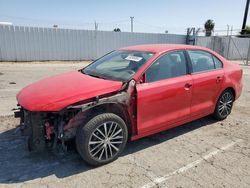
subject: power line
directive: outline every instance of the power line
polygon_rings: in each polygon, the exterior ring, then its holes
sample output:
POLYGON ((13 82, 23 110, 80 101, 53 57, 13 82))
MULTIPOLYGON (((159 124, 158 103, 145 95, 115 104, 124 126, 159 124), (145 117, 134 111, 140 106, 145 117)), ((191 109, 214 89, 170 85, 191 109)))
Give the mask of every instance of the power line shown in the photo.
MULTIPOLYGON (((36 21, 36 22, 38 21, 52 23, 61 23, 72 24, 76 23, 74 24, 79 24, 92 25, 93 23, 94 22, 89 22, 73 21, 66 21, 52 20, 42 19, 30 18, 26 17, 12 16, 7 15, 3 14, 0 14, 0 16, 5 17, 7 17, 19 20, 36 21)), ((129 22, 128 18, 127 20, 119 20, 108 22, 96 22, 99 24, 113 24, 120 23, 129 22)))
POLYGON ((139 21, 134 21, 137 23, 151 27, 162 29, 167 29, 164 27, 158 26, 149 24, 139 21))
POLYGON ((117 20, 119 21, 106 22, 99 22, 102 24, 114 24, 119 23, 130 22, 130 20, 117 20))
POLYGON ((170 26, 166 27, 168 26, 164 27, 150 24, 140 21, 136 20, 135 23, 146 26, 147 27, 154 28, 158 30, 167 31, 168 31, 169 34, 169 30, 171 33, 171 30, 174 30, 178 32, 179 33, 186 33, 186 29, 187 31, 186 27, 168 27, 170 26))
MULTIPOLYGON (((214 30, 214 32, 227 32, 229 30, 214 30)), ((233 32, 234 31, 241 31, 241 29, 232 29, 233 32)), ((230 30, 231 32, 231 29, 229 29, 230 30)))

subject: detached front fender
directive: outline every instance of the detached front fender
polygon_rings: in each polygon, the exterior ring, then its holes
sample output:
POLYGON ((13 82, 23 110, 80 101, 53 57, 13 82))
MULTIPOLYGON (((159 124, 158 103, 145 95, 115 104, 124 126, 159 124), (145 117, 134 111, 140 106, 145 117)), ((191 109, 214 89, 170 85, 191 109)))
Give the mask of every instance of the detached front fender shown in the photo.
POLYGON ((122 118, 125 122, 127 125, 129 129, 131 134, 136 134, 137 131, 136 126, 136 100, 134 96, 135 95, 134 90, 135 85, 135 81, 131 80, 133 81, 130 81, 126 89, 118 93, 104 97, 99 98, 98 95, 96 98, 89 102, 81 104, 73 105, 69 106, 66 110, 78 109, 80 111, 64 126, 64 130, 67 130, 73 128, 78 127, 80 124, 85 123, 90 119, 97 114, 101 113, 108 112, 116 114, 122 118))

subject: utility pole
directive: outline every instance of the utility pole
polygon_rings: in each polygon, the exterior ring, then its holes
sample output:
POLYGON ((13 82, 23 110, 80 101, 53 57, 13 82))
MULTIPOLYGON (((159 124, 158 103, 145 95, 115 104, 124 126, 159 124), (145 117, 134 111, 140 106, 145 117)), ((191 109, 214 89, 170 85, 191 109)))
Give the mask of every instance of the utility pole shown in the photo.
POLYGON ((94 24, 95 28, 95 31, 99 30, 98 29, 98 24, 95 20, 94 24))
POLYGON ((243 21, 241 33, 244 34, 245 34, 245 31, 247 18, 249 5, 250 0, 246 0, 246 4, 244 16, 243 21))
POLYGON ((133 21, 134 17, 131 16, 130 18, 131 20, 131 32, 133 32, 133 21))

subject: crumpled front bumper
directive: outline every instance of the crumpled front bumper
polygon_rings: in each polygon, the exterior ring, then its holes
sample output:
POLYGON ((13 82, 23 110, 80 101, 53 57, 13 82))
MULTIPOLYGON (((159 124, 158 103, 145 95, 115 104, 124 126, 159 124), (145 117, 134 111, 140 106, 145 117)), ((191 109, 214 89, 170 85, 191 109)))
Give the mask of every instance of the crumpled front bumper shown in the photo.
POLYGON ((44 149, 46 144, 45 141, 44 136, 45 134, 43 117, 43 113, 39 112, 31 112, 21 107, 19 110, 14 112, 14 114, 16 118, 20 118, 20 123, 19 128, 21 131, 23 135, 28 137, 28 147, 30 151, 40 151, 44 149))

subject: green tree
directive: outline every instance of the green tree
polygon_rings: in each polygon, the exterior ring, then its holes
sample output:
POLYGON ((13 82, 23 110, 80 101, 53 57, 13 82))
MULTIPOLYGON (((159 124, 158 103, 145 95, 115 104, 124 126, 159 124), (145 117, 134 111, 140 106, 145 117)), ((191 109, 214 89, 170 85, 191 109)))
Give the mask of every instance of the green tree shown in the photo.
POLYGON ((238 37, 244 37, 242 38, 247 37, 249 38, 250 36, 250 26, 246 26, 245 29, 244 29, 240 32, 239 33, 238 37))
POLYGON ((204 26, 205 30, 205 35, 207 36, 211 36, 212 32, 214 29, 215 24, 213 20, 209 19, 205 22, 204 26))
POLYGON ((117 32, 121 32, 120 28, 116 28, 112 31, 117 32))
POLYGON ((245 34, 250 34, 250 26, 246 26, 245 30, 245 34))

